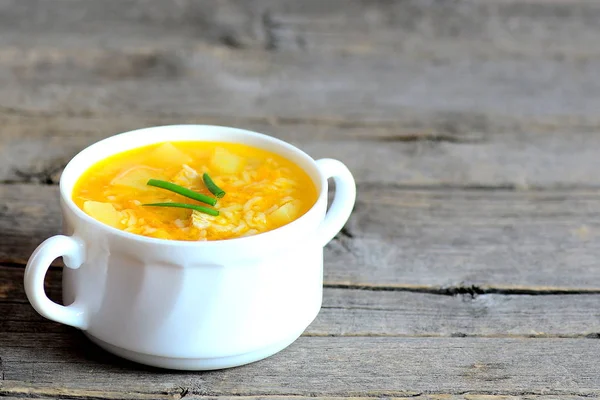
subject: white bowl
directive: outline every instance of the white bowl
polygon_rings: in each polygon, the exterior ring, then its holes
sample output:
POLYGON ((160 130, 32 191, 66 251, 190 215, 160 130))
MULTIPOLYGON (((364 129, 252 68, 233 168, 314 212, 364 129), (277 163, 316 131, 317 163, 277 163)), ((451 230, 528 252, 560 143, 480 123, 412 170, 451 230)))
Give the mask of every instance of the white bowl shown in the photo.
POLYGON ((60 193, 64 234, 49 238, 36 249, 27 265, 24 282, 27 295, 34 308, 46 318, 81 329, 95 343, 114 354, 148 365, 174 369, 199 370, 233 367, 265 358, 288 346, 300 335, 318 314, 322 299, 323 248, 342 227, 349 217, 355 201, 356 191, 352 175, 341 162, 329 159, 316 161, 294 146, 263 134, 226 127, 195 125, 178 125, 142 129, 110 137, 85 149, 72 159, 61 176, 60 193), (71 198, 73 186, 84 171, 97 162, 119 152, 159 142, 192 140, 242 143, 275 152, 294 162, 306 171, 318 189, 318 200, 308 212, 288 225, 252 237, 206 242, 171 241, 135 235, 105 225, 90 217, 75 205, 71 198), (63 276, 63 306, 52 302, 44 293, 44 276, 51 262, 62 255, 66 266, 63 276), (328 178, 335 178, 337 195, 327 213, 328 178))

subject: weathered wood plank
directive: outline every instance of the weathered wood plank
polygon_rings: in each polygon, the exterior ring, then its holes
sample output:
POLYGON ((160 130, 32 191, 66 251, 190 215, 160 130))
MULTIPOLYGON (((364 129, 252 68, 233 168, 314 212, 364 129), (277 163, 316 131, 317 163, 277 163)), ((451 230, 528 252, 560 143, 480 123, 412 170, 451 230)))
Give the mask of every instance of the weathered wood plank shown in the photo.
POLYGON ((346 230, 354 237, 340 237, 345 251, 326 253, 328 282, 353 283, 366 282, 384 285, 426 285, 435 282, 441 286, 465 286, 494 287, 517 290, 531 286, 554 288, 584 288, 597 290, 600 286, 594 277, 598 258, 597 225, 593 222, 598 196, 598 192, 551 192, 463 191, 406 191, 366 186, 362 188, 359 202, 346 230))
MULTIPOLYGON (((130 400, 163 400, 179 399, 183 397, 190 400, 371 400, 373 397, 343 397, 303 396, 273 396, 269 395, 255 396, 219 396, 189 395, 184 389, 181 393, 167 394, 152 394, 111 391, 66 390, 58 388, 37 388, 31 385, 11 382, 9 388, 4 392, 12 394, 1 398, 8 400, 15 400, 29 397, 44 400, 55 399, 64 395, 70 399, 83 399, 130 400), (14 398, 10 395, 20 396, 14 398)), ((411 394, 410 397, 392 397, 391 400, 524 400, 586 400, 590 397, 567 395, 554 395, 550 396, 538 395, 514 396, 492 395, 477 395, 469 394, 461 395, 439 394, 411 394)), ((0 385, 0 394, 2 390, 0 385)))
MULTIPOLYGON (((577 184, 598 186, 598 160, 593 150, 598 147, 597 92, 589 82, 595 81, 597 57, 581 60, 574 56, 548 60, 533 51, 533 59, 503 55, 500 63, 486 58, 468 61, 472 47, 464 37, 435 33, 428 42, 447 37, 465 48, 447 62, 424 60, 414 55, 409 57, 360 55, 276 54, 265 58, 262 52, 203 47, 184 50, 184 56, 163 49, 153 34, 139 36, 150 42, 140 50, 139 43, 119 50, 97 47, 97 36, 108 32, 89 30, 118 10, 109 6, 82 13, 69 2, 56 2, 57 7, 23 2, 4 6, 8 31, 38 25, 47 30, 45 14, 67 19, 56 34, 85 42, 84 49, 56 40, 55 47, 0 47, 0 98, 5 110, 17 114, 2 116, 1 156, 7 161, 0 170, 0 180, 43 180, 47 174, 55 178, 62 165, 78 150, 100 137, 145 125, 181 122, 219 122, 264 130, 297 143, 316 156, 336 156, 350 165, 359 180, 376 180, 417 185, 486 185, 527 187, 577 184), (388 144, 338 141, 345 138, 384 138, 388 144), (552 130, 535 136, 531 129, 552 130), (314 143, 316 136, 324 138, 329 143, 314 143), (32 23, 18 22, 19 18, 33 18, 32 23), (565 92, 576 93, 565 103, 565 92), (416 141, 423 138, 433 139, 433 143, 416 141), (85 24, 86 32, 74 34, 85 24), (283 120, 286 126, 271 126, 283 120), (358 76, 369 76, 368 84, 358 76), (548 70, 540 73, 539 64, 548 70)), ((545 14, 531 11, 531 6, 510 5, 498 22, 509 30, 498 37, 509 39, 524 33, 514 27, 516 21, 540 18, 549 25, 539 29, 573 41, 566 49, 582 43, 571 31, 562 34, 553 28, 557 21, 585 18, 595 12, 582 2, 585 11, 572 12, 560 5, 545 14)), ((437 26, 460 8, 429 6, 427 2, 399 3, 424 20, 423 26, 437 26)), ((126 30, 161 16, 127 2, 130 12, 120 12, 113 23, 126 30)), ((213 6, 205 7, 211 17, 221 12, 238 25, 249 10, 238 3, 222 2, 224 12, 213 6)), ((186 19, 192 3, 183 3, 161 18, 173 29, 184 26, 177 18, 186 19)), ((461 13, 481 12, 483 18, 493 18, 483 5, 465 1, 458 15, 463 21, 452 29, 461 29, 472 20, 461 13)), ((364 3, 349 2, 348 13, 355 19, 365 19, 364 3)), ((325 20, 348 18, 326 7, 325 20)), ((393 22, 403 13, 398 12, 387 29, 406 30, 406 24, 393 22)), ((321 9, 314 4, 287 12, 311 12, 321 9)), ((375 12, 388 15, 385 3, 374 3, 375 12)), ((353 29, 357 24, 335 23, 336 29, 353 29)), ((570 22, 570 30, 580 26, 593 31, 596 27, 570 22)), ((477 24, 469 32, 495 25, 477 24)), ((151 8, 161 9, 160 3, 148 2, 151 8)), ((210 36, 211 28, 198 34, 210 36)), ((312 20, 299 15, 298 20, 312 20)))
POLYGON ((392 54, 375 57, 292 53, 272 53, 211 48, 194 50, 181 50, 182 54, 155 50, 150 51, 108 52, 100 50, 36 49, 24 50, 18 48, 0 51, 0 108, 76 114, 121 114, 125 113, 186 116, 203 115, 250 117, 276 116, 284 118, 393 121, 399 112, 415 114, 453 112, 519 117, 531 119, 560 116, 598 123, 599 88, 588 83, 596 81, 600 58, 593 57, 584 61, 540 58, 500 60, 472 60, 461 58, 445 63, 426 62, 417 58, 400 58, 392 54), (168 77, 157 76, 145 69, 163 65, 168 77), (132 69, 123 77, 114 77, 122 72, 111 72, 114 67, 132 69), (150 67, 138 66, 140 58, 151 58, 150 67), (101 64, 110 72, 97 71, 101 64))
MULTIPOLYGON (((596 337, 600 332, 600 295, 517 295, 485 294, 481 295, 459 294, 453 296, 438 294, 397 291, 381 291, 327 288, 324 289, 323 306, 317 318, 307 329, 304 334, 310 336, 473 336, 511 337, 515 336, 538 337, 596 337)), ((36 332, 63 333, 69 329, 40 317, 27 302, 22 286, 22 268, 0 266, 0 333, 12 333, 18 341, 19 334, 36 332)), ((50 271, 46 286, 50 297, 60 302, 60 269, 50 271)))
POLYGON ((588 83, 595 81, 599 51, 597 18, 600 6, 594 1, 490 1, 464 0, 447 5, 425 1, 382 2, 338 1, 324 3, 317 0, 303 1, 300 5, 292 1, 183 1, 167 5, 159 0, 133 1, 107 0, 90 5, 63 0, 37 1, 0 1, 0 75, 4 107, 89 114, 111 110, 114 114, 139 113, 194 116, 209 113, 228 116, 285 116, 311 118, 331 116, 339 118, 395 119, 398 113, 439 112, 482 112, 503 116, 583 116, 597 120, 597 87, 588 83))
POLYGON ((385 52, 414 53, 426 56, 451 56, 464 49, 483 55, 509 54, 519 56, 546 54, 582 55, 600 51, 595 35, 599 32, 596 22, 600 15, 600 7, 592 0, 513 1, 497 0, 463 0, 447 4, 424 1, 332 1, 306 0, 300 3, 288 0, 233 1, 185 0, 167 5, 159 0, 130 1, 106 0, 89 5, 65 0, 3 0, 0 4, 0 46, 23 46, 30 43, 34 35, 42 45, 61 43, 74 47, 86 47, 90 41, 109 47, 149 45, 178 46, 184 45, 191 47, 199 43, 236 49, 253 49, 266 51, 335 52, 369 54, 385 52))
POLYGON ((598 107, 600 96, 596 86, 600 47, 595 40, 600 29, 593 22, 600 13, 600 5, 589 1, 564 2, 462 1, 449 6, 423 1, 393 2, 301 2, 254 1, 182 2, 167 6, 156 0, 137 2, 106 1, 91 6, 60 0, 42 1, 0 1, 0 104, 2 108, 0 144, 0 181, 54 181, 66 161, 89 142, 121 131, 149 125, 182 122, 212 122, 258 129, 292 141, 317 157, 334 156, 348 163, 360 181, 376 181, 409 185, 505 186, 518 187, 585 185, 599 187, 597 148, 600 144, 598 107))
MULTIPOLYGON (((366 291, 324 288, 323 308, 317 318, 304 332, 304 336, 387 336, 454 337, 472 336, 483 337, 543 337, 596 338, 600 333, 600 314, 598 307, 600 296, 584 295, 521 296, 485 294, 472 298, 468 295, 446 296, 419 293, 366 291)), ((18 340, 25 333, 66 333, 70 328, 47 320, 38 315, 28 303, 5 303, 0 300, 0 333, 18 340)))
MULTIPOLYGON (((6 392, 20 397, 2 396, 7 400, 15 400, 27 397, 44 400, 55 399, 61 396, 66 396, 70 399, 90 399, 123 400, 144 400, 179 399, 183 397, 190 400, 371 400, 373 397, 333 397, 311 396, 273 396, 269 395, 255 396, 218 396, 190 395, 184 392, 172 394, 156 394, 112 392, 104 391, 72 390, 49 388, 37 388, 24 384, 15 384, 11 383, 11 387, 6 392)), ((391 400, 586 400, 590 397, 567 395, 554 395, 550 396, 538 395, 515 396, 466 394, 462 395, 438 394, 412 394, 408 397, 392 397, 391 400)))
POLYGON ((281 353, 260 363, 240 368, 200 374, 188 373, 165 373, 120 361, 94 347, 80 335, 51 335, 25 335, 14 345, 0 344, 5 379, 1 389, 8 395, 11 386, 18 386, 24 381, 33 386, 60 387, 66 390, 113 390, 141 393, 175 394, 186 388, 190 394, 217 395, 259 395, 382 396, 400 396, 420 393, 517 395, 526 391, 529 395, 554 394, 600 396, 600 379, 595 368, 600 342, 596 340, 570 339, 393 338, 353 337, 333 338, 303 337, 281 353), (39 341, 47 342, 52 337, 54 346, 40 348, 39 341))
MULTIPOLYGON (((18 267, 9 267, 0 265, 0 303, 10 303, 12 304, 27 303, 26 295, 23 287, 24 268, 18 267)), ((56 301, 60 301, 62 294, 61 283, 62 277, 62 270, 59 268, 51 268, 46 275, 45 284, 46 294, 52 299, 56 301)), ((6 313, 0 312, 0 315, 9 315, 6 313)))
MULTIPOLYGON (((600 277, 597 273, 597 261, 600 257, 600 229, 596 216, 600 203, 598 191, 552 191, 522 192, 474 190, 399 190, 389 187, 360 185, 357 205, 344 233, 327 246, 325 256, 325 280, 328 285, 430 289, 476 286, 473 291, 491 290, 600 291, 600 277)), ((44 239, 60 231, 60 220, 56 186, 0 185, 0 261, 24 263, 35 247, 44 239)))
POLYGON ((600 295, 556 295, 544 296, 487 294, 474 296, 468 295, 445 296, 436 294, 338 289, 325 289, 323 307, 318 317, 306 331, 305 335, 372 336, 525 336, 540 337, 555 336, 566 337, 579 336, 596 337, 600 332, 600 312, 598 308, 600 295))
POLYGON ((0 73, 4 107, 83 113, 107 111, 134 113, 193 115, 211 113, 222 115, 320 117, 394 119, 398 112, 453 111, 494 113, 504 115, 563 115, 597 117, 597 87, 588 83, 595 81, 600 47, 597 43, 599 4, 589 1, 549 2, 462 1, 448 5, 423 1, 385 2, 339 1, 335 2, 303 1, 301 6, 292 1, 228 1, 210 2, 182 1, 168 6, 158 0, 134 1, 105 1, 89 5, 60 0, 42 1, 4 1, 0 3, 0 73))
MULTIPOLYGON (((600 60, 599 28, 600 4, 592 1, 546 1, 462 0, 448 4, 426 1, 280 1, 161 2, 157 0, 92 2, 0 0, 0 181, 55 183, 66 160, 92 140, 139 126, 184 122, 213 122, 265 131, 296 143, 316 157, 334 156, 351 166, 360 184, 360 200, 346 232, 327 247, 324 309, 306 334, 338 337, 305 337, 278 356, 253 366, 206 374, 165 373, 122 362, 98 350, 73 331, 39 318, 23 300, 19 281, 0 267, 0 396, 91 398, 164 398, 253 395, 281 399, 321 396, 472 398, 571 398, 600 396, 596 363, 599 341, 562 339, 356 337, 360 335, 528 335, 575 336, 598 333, 597 294, 538 296, 503 294, 518 291, 600 291, 595 262, 598 258, 597 192, 580 188, 598 188, 599 93, 597 82, 600 60), (400 186, 486 187, 490 188, 579 187, 574 193, 557 191, 520 193, 461 190, 398 190, 400 186), (390 291, 344 289, 366 286, 390 291)), ((23 263, 36 244, 59 229, 55 187, 0 186, 0 261, 23 263)), ((51 297, 60 294, 56 269, 49 282, 51 297)))
POLYGON ((600 148, 600 136, 589 129, 578 133, 575 127, 557 127, 498 120, 465 116, 438 116, 429 120, 425 118, 409 117, 391 125, 362 123, 344 125, 341 121, 302 122, 228 119, 203 117, 179 119, 137 116, 119 117, 76 117, 39 115, 22 116, 0 114, 0 160, 0 181, 55 183, 68 160, 86 146, 113 134, 145 126, 185 122, 192 122, 238 126, 267 133, 295 144, 315 158, 334 157, 346 163, 353 172, 358 182, 372 182, 427 187, 435 185, 513 187, 524 189, 535 187, 600 187, 600 160, 595 149, 600 148), (527 129, 526 133, 519 133, 521 129, 527 129), (575 129, 568 133, 562 129, 575 129))

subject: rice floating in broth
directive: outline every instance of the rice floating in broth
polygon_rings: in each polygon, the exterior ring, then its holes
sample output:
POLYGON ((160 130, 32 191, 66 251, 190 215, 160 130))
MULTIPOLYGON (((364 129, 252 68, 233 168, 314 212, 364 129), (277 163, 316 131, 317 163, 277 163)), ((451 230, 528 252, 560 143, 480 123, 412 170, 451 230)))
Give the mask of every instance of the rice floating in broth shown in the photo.
POLYGON ((162 239, 195 241, 220 240, 253 235, 271 230, 291 222, 306 213, 316 201, 317 191, 310 177, 299 167, 290 161, 274 153, 241 144, 205 142, 166 142, 138 148, 114 155, 94 165, 83 174, 76 184, 72 196, 75 203, 87 214, 103 223, 131 233, 162 239), (194 192, 193 199, 185 195, 190 190, 194 192))

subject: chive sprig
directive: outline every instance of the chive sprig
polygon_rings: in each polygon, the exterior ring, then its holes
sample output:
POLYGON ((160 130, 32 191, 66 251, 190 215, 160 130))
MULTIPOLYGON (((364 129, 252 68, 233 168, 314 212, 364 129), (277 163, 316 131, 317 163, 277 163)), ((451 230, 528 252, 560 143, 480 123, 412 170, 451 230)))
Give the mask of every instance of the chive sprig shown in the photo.
MULTIPOLYGON (((171 182, 155 179, 150 179, 147 183, 147 185, 164 189, 194 200, 213 206, 217 204, 217 199, 194 191, 171 182)), ((214 209, 198 205, 175 202, 162 202, 160 203, 154 203, 142 204, 144 206, 168 207, 190 209, 205 213, 214 216, 219 216, 219 211, 214 209)), ((203 176, 203 180, 209 191, 214 194, 217 198, 222 198, 226 192, 219 188, 212 180, 208 174, 204 173, 203 176)))
POLYGON ((226 193, 225 191, 217 186, 212 179, 207 173, 203 173, 203 180, 205 184, 209 191, 219 199, 223 197, 226 193))
POLYGON ((149 206, 168 207, 179 208, 190 209, 205 213, 214 216, 218 216, 220 211, 202 206, 191 204, 186 203, 170 202, 164 202, 162 203, 155 203, 143 204, 143 206, 149 206))
POLYGON ((215 206, 217 202, 217 199, 211 197, 191 190, 173 183, 161 180, 154 179, 150 179, 147 183, 147 185, 161 188, 181 195, 188 198, 199 201, 203 203, 215 206))

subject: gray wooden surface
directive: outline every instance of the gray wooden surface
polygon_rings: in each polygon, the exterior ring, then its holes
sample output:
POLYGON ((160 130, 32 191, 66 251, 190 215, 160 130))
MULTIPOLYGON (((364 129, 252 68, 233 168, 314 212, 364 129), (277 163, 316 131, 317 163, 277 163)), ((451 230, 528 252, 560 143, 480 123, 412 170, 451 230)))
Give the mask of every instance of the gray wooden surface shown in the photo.
MULTIPOLYGON (((269 399, 396 397, 426 399, 546 400, 600 398, 600 226, 597 218, 600 199, 600 2, 589 0, 466 0, 446 1, 274 0, 236 1, 0 0, 0 396, 9 398, 138 399, 172 398, 269 399), (314 157, 335 157, 348 164, 357 179, 359 195, 355 211, 343 232, 326 247, 323 309, 299 341, 272 358, 240 368, 206 373, 175 373, 146 368, 117 359, 91 345, 78 332, 39 317, 27 302, 22 289, 23 267, 37 243, 61 230, 56 185, 66 162, 85 146, 115 133, 146 126, 176 123, 204 123, 230 125, 264 132, 296 144, 314 157)), ((58 261, 47 277, 48 296, 59 300, 61 269, 58 261)))

